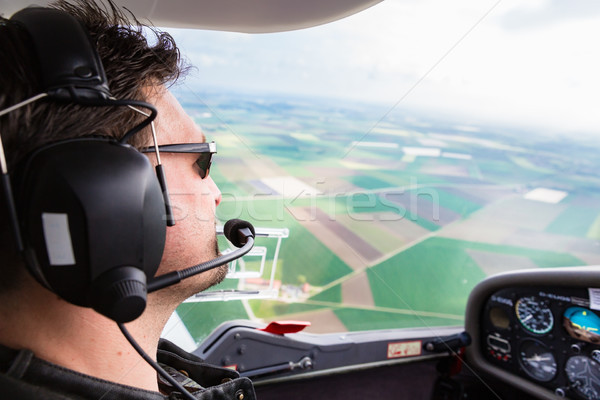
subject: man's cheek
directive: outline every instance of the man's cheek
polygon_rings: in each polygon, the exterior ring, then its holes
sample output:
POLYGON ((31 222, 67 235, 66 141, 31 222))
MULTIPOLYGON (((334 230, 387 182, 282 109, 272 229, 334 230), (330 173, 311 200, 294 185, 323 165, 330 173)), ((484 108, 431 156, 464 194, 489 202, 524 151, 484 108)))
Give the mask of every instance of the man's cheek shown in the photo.
POLYGON ((215 211, 215 207, 210 207, 205 204, 200 204, 191 211, 190 216, 194 217, 195 221, 200 223, 207 222, 212 224, 216 217, 215 211))
POLYGON ((210 193, 176 193, 170 195, 172 208, 175 221, 181 221, 191 217, 198 222, 212 222, 215 218, 215 203, 210 193))
POLYGON ((190 193, 170 193, 170 199, 173 215, 175 222, 184 220, 190 217, 191 213, 194 208, 193 204, 194 198, 194 194, 190 193))

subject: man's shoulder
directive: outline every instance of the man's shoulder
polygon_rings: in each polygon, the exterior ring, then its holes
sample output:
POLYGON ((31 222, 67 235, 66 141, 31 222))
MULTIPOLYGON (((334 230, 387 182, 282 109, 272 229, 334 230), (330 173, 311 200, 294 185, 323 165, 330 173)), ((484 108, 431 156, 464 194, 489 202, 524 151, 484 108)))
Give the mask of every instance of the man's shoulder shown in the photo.
MULTIPOLYGON (((175 397, 103 380, 62 367, 37 358, 30 350, 16 350, 0 345, 0 398, 61 400, 72 399, 85 399, 162 400, 175 397)), ((200 400, 217 398, 237 400, 241 398, 248 400, 255 399, 254 391, 251 381, 246 378, 240 378, 237 372, 207 364, 200 358, 183 350, 168 341, 161 341, 157 357, 158 361, 163 364, 180 379, 188 379, 186 386, 193 388, 194 396, 200 400)), ((162 385, 159 379, 159 385, 166 394, 172 389, 169 385, 162 385)))

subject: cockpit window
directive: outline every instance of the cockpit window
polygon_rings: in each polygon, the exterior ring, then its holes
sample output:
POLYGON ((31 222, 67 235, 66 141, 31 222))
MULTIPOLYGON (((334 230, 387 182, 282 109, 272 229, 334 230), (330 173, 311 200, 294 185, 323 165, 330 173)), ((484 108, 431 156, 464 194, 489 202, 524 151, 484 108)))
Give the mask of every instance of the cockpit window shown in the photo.
MULTIPOLYGON (((472 288, 487 276, 510 270, 596 264, 600 262, 600 155, 598 103, 600 56, 579 37, 598 37, 600 9, 590 4, 564 9, 557 2, 384 2, 354 16, 324 26, 293 32, 259 35, 186 30, 172 31, 183 52, 198 69, 173 91, 195 121, 219 147, 210 172, 224 196, 216 212, 220 221, 241 217, 272 236, 258 237, 254 253, 240 261, 214 297, 198 296, 179 306, 176 317, 183 322, 168 329, 198 343, 221 322, 234 319, 311 321, 311 332, 336 332, 396 328, 463 325, 466 300, 472 288)), ((227 249, 226 241, 220 238, 221 249, 227 249)))

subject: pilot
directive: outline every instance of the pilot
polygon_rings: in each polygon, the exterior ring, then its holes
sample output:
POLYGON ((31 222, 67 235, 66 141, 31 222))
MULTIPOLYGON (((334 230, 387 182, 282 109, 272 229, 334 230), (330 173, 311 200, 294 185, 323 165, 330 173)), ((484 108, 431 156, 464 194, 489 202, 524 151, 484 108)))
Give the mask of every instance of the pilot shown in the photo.
MULTIPOLYGON (((137 353, 113 320, 91 308, 74 304, 46 287, 40 278, 30 272, 23 251, 19 251, 10 212, 11 197, 6 192, 12 190, 18 217, 23 218, 19 192, 28 158, 49 144, 76 138, 111 138, 117 141, 147 118, 150 112, 139 107, 101 107, 43 98, 0 116, 0 131, 5 159, 3 192, 0 198, 0 244, 2 277, 0 281, 0 398, 23 399, 153 399, 190 398, 190 392, 196 399, 222 399, 250 400, 256 397, 251 382, 234 371, 204 364, 202 360, 161 339, 160 335, 169 317, 183 300, 220 282, 226 275, 226 266, 206 271, 180 283, 148 294, 145 308, 141 315, 124 325, 140 347, 189 393, 182 393, 137 353)), ((153 127, 158 145, 206 142, 206 138, 168 89, 187 69, 170 34, 142 26, 130 12, 122 10, 110 1, 99 3, 86 0, 58 1, 49 7, 68 12, 82 23, 96 47, 105 71, 112 99, 133 99, 149 103, 158 111, 153 127)), ((219 254, 215 231, 215 209, 221 200, 221 193, 209 175, 208 166, 198 165, 199 153, 159 153, 166 177, 175 225, 165 228, 164 249, 158 263, 156 276, 213 259, 219 254)), ((32 49, 31 39, 19 21, 2 18, 0 22, 0 110, 5 110, 39 93, 43 71, 32 49)), ((146 125, 127 142, 137 150, 154 146, 150 125, 146 125)), ((61 217, 47 212, 43 230, 49 244, 54 234, 61 236, 61 217)), ((42 171, 30 174, 29 183, 35 187, 47 179, 42 171)), ((50 264, 60 265, 74 255, 50 254, 50 264)), ((157 163, 157 155, 144 152, 151 170, 157 163)), ((93 171, 83 171, 92 183, 96 178, 93 171)), ((121 227, 116 223, 111 234, 119 235, 121 227)), ((102 207, 119 207, 106 201, 102 207)))

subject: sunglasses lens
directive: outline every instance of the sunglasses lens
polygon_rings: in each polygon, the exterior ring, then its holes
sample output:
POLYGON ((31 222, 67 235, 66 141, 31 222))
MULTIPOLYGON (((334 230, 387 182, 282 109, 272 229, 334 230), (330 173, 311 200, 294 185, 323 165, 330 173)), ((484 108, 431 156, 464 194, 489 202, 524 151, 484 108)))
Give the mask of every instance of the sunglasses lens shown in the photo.
POLYGON ((201 178, 204 179, 209 173, 211 163, 212 153, 200 153, 198 158, 196 161, 197 166, 198 164, 199 169, 199 173, 201 178))

